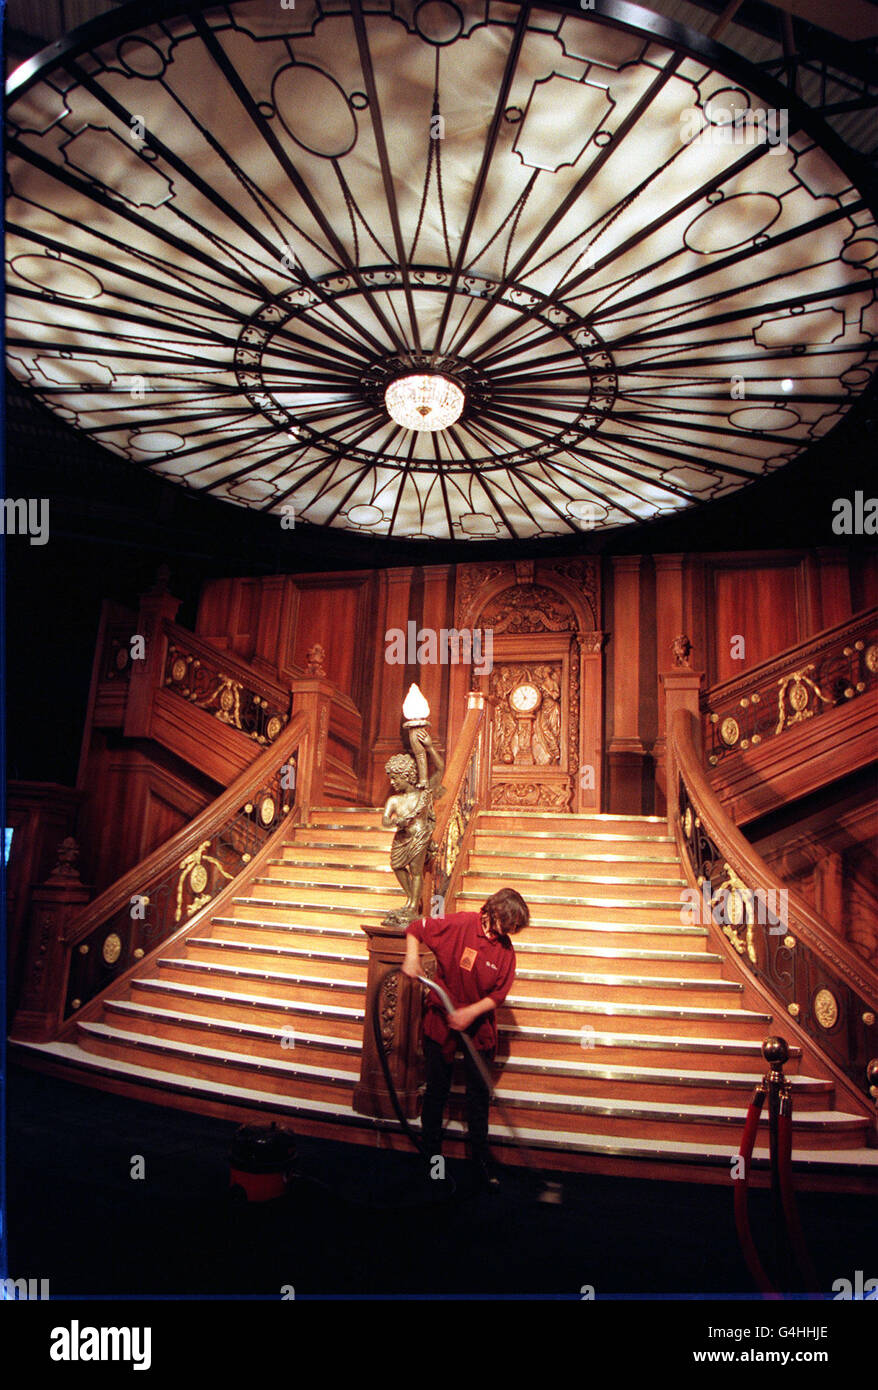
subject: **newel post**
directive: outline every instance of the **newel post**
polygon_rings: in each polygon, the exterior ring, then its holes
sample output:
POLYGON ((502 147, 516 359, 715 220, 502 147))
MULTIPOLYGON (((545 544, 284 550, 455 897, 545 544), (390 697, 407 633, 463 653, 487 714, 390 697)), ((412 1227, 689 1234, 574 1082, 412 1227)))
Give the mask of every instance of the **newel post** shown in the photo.
POLYGON ((170 572, 167 566, 160 566, 152 589, 141 597, 138 610, 136 631, 131 634, 131 663, 128 695, 125 711, 124 733, 126 737, 148 737, 150 733, 156 692, 163 687, 165 676, 166 646, 163 629, 165 620, 174 622, 181 601, 168 591, 170 572))
POLYGON ((25 967, 19 1005, 14 1018, 10 1036, 13 1040, 47 1042, 56 1038, 62 1024, 69 967, 69 929, 72 922, 91 899, 91 890, 82 883, 75 865, 78 849, 74 840, 69 836, 59 846, 58 863, 46 883, 32 889, 25 967))
MULTIPOLYGON (((369 959, 360 1078, 353 1096, 353 1109, 360 1114, 391 1119, 396 1117, 381 1065, 373 1027, 373 1011, 378 997, 379 1024, 390 1072, 402 1111, 408 1119, 419 1114, 419 1088, 423 1078, 420 1045, 423 986, 399 972, 406 951, 406 934, 387 927, 361 924, 368 938, 369 959), (388 974, 392 969, 400 973, 388 974)), ((433 956, 421 947, 422 974, 429 975, 433 956)))
POLYGON ((292 714, 305 713, 308 719, 308 733, 298 753, 296 772, 296 803, 300 810, 300 823, 307 824, 311 808, 322 803, 326 770, 326 760, 331 704, 334 688, 332 682, 321 676, 307 676, 292 682, 292 714))
POLYGON ((703 746, 700 716, 700 693, 703 680, 703 672, 692 670, 689 665, 689 656, 691 645, 686 637, 682 636, 676 639, 673 647, 676 664, 675 669, 659 673, 664 696, 666 741, 662 768, 657 767, 657 791, 660 799, 664 798, 665 806, 656 810, 664 809, 672 817, 676 815, 677 803, 675 765, 673 753, 673 721, 678 710, 688 710, 695 718, 695 745, 700 757, 703 753, 703 746))

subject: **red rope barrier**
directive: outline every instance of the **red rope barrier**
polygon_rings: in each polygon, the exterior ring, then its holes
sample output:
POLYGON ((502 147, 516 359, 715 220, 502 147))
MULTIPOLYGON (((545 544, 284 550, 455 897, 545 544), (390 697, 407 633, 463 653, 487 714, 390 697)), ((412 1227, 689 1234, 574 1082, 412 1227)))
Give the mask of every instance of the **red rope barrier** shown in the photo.
POLYGON ((817 1293, 819 1289, 817 1276, 806 1245, 800 1221, 792 1180, 792 1096, 788 1093, 782 1095, 779 1119, 779 1169, 781 1194, 785 1223, 798 1267, 807 1291, 817 1293))
POLYGON ((779 1298, 764 1269, 751 1234, 748 1209, 748 1190, 751 1167, 751 1159, 766 1092, 763 1086, 757 1086, 749 1106, 738 1156, 744 1166, 743 1178, 736 1181, 734 1192, 734 1211, 737 1234, 750 1274, 760 1291, 768 1298, 779 1298))

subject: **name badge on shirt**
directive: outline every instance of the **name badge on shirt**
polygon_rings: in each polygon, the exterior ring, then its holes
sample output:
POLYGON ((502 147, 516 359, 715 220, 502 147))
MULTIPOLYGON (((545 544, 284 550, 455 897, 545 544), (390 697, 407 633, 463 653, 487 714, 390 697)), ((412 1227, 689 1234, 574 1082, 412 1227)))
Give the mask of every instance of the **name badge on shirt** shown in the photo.
POLYGON ((461 957, 460 964, 462 969, 468 971, 472 970, 477 958, 477 951, 472 948, 466 948, 461 957))

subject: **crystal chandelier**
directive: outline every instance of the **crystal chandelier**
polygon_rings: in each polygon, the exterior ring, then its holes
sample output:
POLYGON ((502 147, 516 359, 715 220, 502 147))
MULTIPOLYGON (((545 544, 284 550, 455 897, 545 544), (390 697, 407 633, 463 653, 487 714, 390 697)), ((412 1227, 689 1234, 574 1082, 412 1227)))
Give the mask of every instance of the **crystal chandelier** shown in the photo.
POLYGON ((454 424, 462 413, 465 403, 465 394, 454 381, 440 374, 413 374, 398 378, 387 387, 384 398, 387 409, 392 419, 404 428, 419 431, 437 431, 454 424))

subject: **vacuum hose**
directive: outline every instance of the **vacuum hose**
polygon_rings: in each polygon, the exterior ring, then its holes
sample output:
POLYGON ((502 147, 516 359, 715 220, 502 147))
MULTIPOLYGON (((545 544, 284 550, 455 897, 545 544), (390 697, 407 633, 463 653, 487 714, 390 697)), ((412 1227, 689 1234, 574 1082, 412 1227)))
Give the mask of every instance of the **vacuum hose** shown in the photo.
MULTIPOLYGON (((414 1146, 425 1160, 428 1158, 421 1137, 410 1124, 402 1110, 392 1078, 381 1031, 380 1012, 381 986, 391 975, 400 973, 400 967, 391 967, 382 977, 374 994, 372 1012, 372 1026, 380 1063, 394 1110, 401 1125, 414 1146)), ((534 1172, 540 1172, 531 1158, 519 1133, 509 1117, 505 1108, 496 1097, 491 1075, 466 1032, 460 1032, 460 1037, 470 1056, 491 1100, 496 1104, 526 1165, 534 1172)), ((419 974, 417 981, 435 992, 448 1013, 454 1012, 455 1006, 444 988, 435 981, 419 974)), ((543 1189, 538 1200, 545 1202, 561 1202, 561 1184, 554 1182, 544 1182, 543 1189)))

